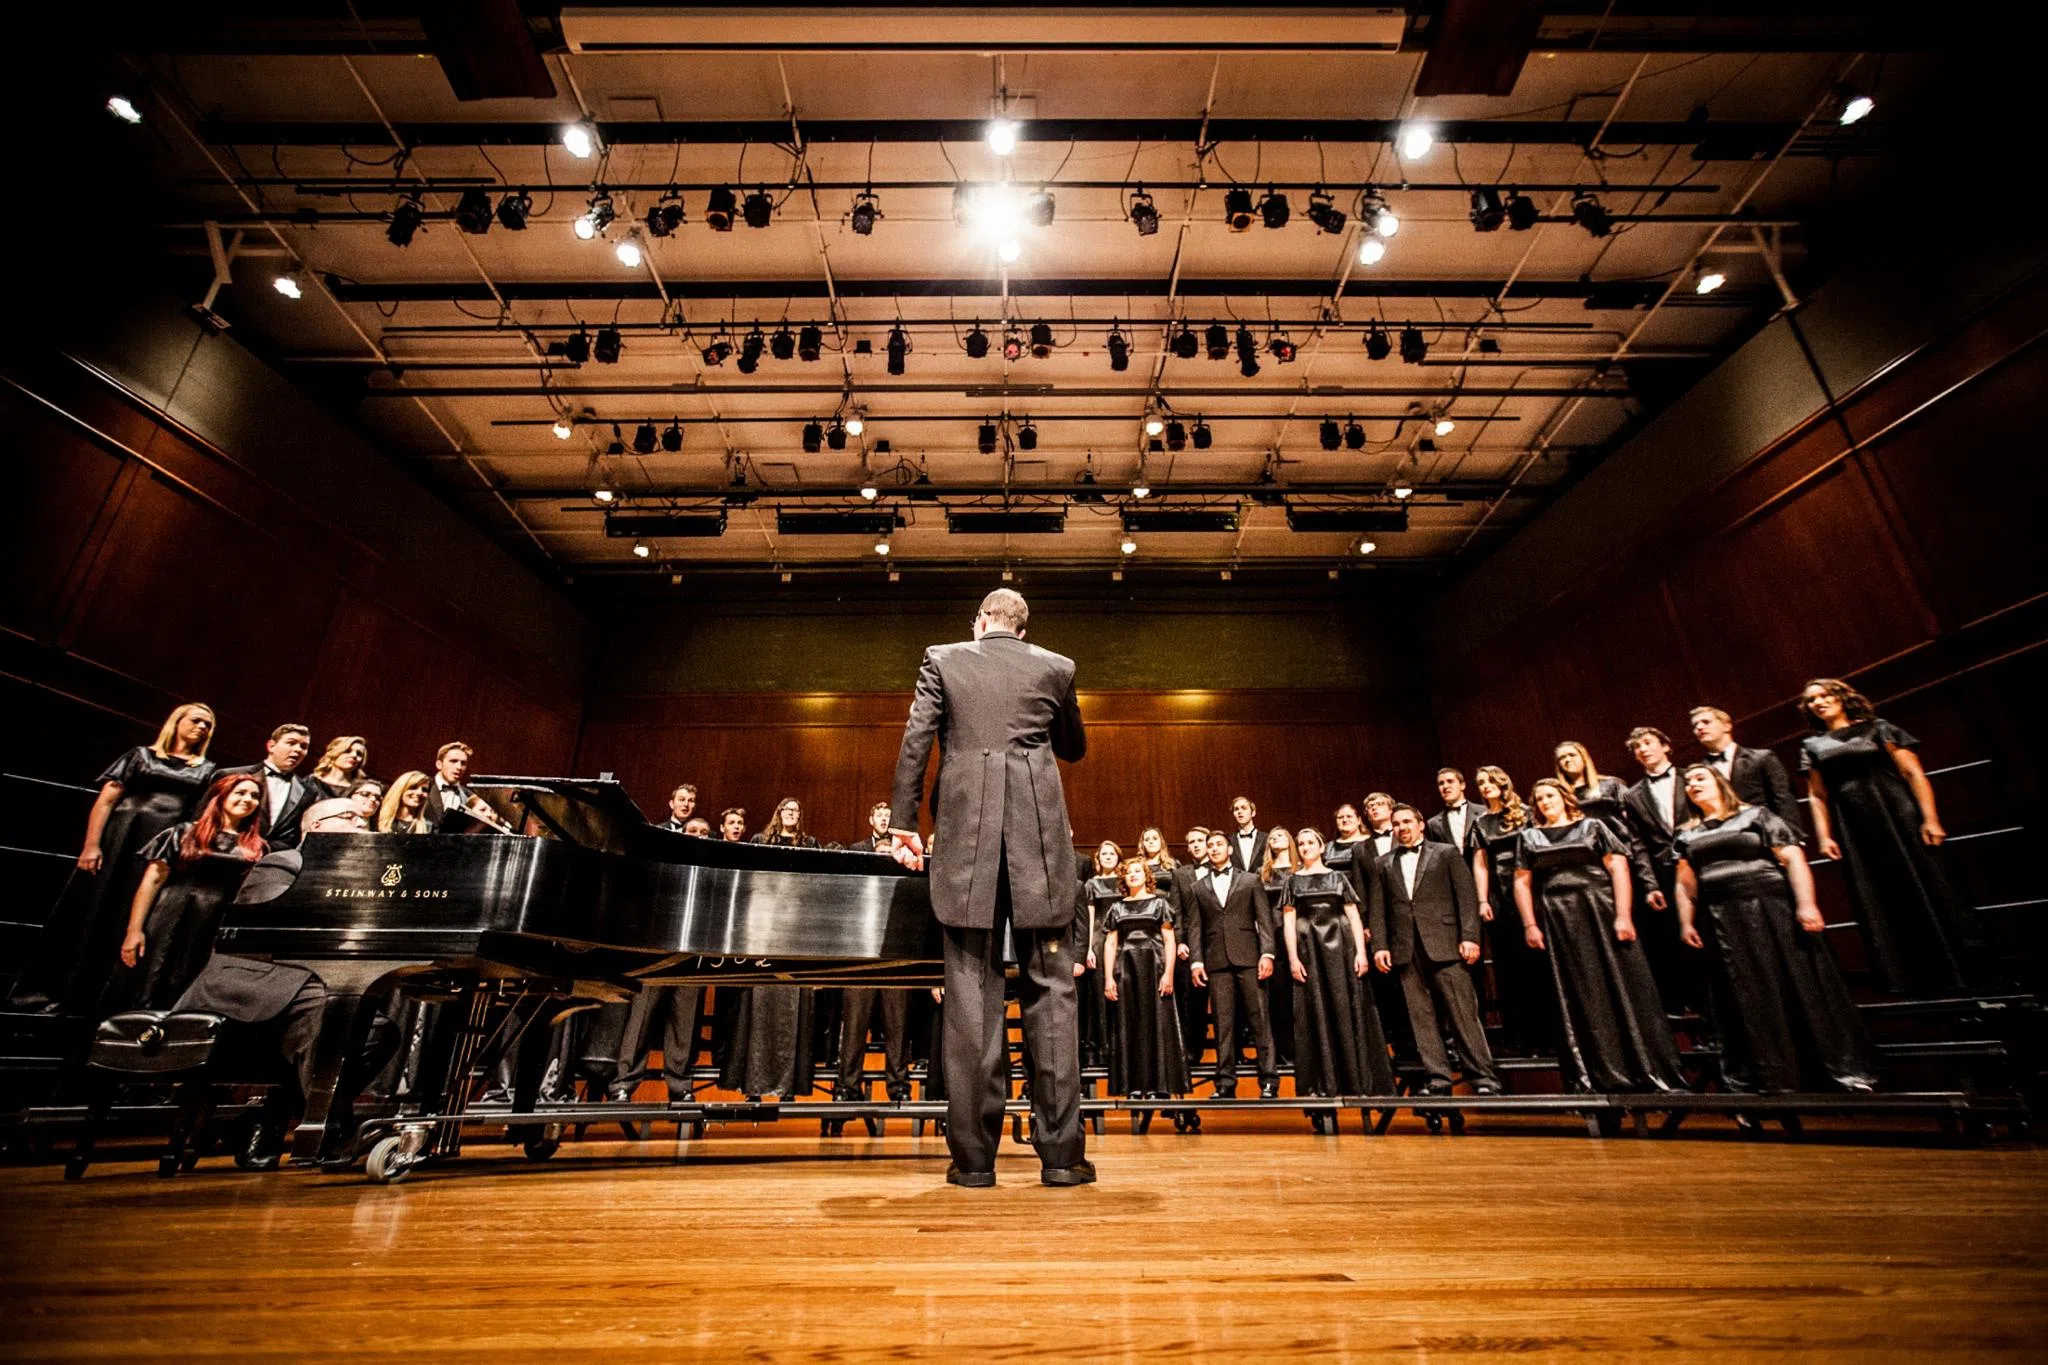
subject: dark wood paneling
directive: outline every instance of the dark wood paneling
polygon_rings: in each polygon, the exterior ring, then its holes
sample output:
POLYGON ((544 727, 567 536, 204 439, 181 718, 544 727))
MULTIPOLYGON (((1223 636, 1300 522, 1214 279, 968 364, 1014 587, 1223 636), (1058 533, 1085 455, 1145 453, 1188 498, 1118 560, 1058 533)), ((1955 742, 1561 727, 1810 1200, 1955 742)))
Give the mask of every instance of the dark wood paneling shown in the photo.
POLYGON ((0 580, 9 586, 0 597, 0 621, 31 637, 53 632, 63 592, 123 470, 122 460, 72 435, 43 410, 11 390, 0 387, 0 422, 9 431, 9 477, 13 492, 0 507, 0 580))

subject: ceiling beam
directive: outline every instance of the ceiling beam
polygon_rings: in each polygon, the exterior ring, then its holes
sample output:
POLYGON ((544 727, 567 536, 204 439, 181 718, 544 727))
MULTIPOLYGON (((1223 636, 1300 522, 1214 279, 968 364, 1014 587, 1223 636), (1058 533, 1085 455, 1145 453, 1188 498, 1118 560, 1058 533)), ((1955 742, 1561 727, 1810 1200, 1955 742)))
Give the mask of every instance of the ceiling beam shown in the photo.
MULTIPOLYGON (((733 492, 751 498, 756 505, 787 501, 837 500, 864 503, 858 484, 792 487, 768 486, 755 482, 744 487, 667 485, 617 489, 617 500, 601 507, 591 501, 588 486, 501 490, 512 500, 526 502, 573 502, 578 512, 677 504, 720 504, 733 492)), ((1250 480, 1218 481, 1153 481, 1145 505, 1153 505, 1168 497, 1242 498, 1277 505, 1280 498, 1306 504, 1319 499, 1365 500, 1378 505, 1391 504, 1390 487, 1402 480, 1384 479, 1370 482, 1263 484, 1250 480)), ((878 485, 882 500, 991 499, 1013 503, 1072 502, 1081 496, 1132 501, 1130 484, 1109 482, 1083 486, 1070 481, 1049 485, 941 483, 922 484, 886 483, 878 485)), ((1413 505, 1426 505, 1488 500, 1511 492, 1505 481, 1414 481, 1413 505)), ((1542 497, 1542 488, 1512 490, 1514 497, 1542 497)))
POLYGON ((738 397, 785 395, 843 396, 875 399, 914 394, 955 394, 981 400, 1027 399, 1036 401, 1163 398, 1308 399, 1483 398, 1520 399, 1565 398, 1630 398, 1627 388, 1570 386, 1544 387, 1464 385, 1449 389, 1410 386, 1372 387, 1326 384, 1273 385, 1233 384, 1186 384, 1147 386, 1068 386, 1021 384, 868 384, 864 383, 747 385, 739 383, 709 385, 693 381, 659 385, 642 382, 488 386, 398 386, 367 389, 365 398, 480 398, 630 396, 692 397, 722 400, 738 397))

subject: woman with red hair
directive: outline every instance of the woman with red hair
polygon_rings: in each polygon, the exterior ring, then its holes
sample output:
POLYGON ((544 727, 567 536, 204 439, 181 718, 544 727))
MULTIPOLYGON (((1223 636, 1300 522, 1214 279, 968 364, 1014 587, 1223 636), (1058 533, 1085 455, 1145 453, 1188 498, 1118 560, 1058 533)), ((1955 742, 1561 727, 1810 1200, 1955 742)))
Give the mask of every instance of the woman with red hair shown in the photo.
POLYGON ((265 792, 260 777, 248 774, 224 774, 213 781, 195 819, 159 832, 139 854, 145 865, 131 908, 126 932, 120 951, 122 970, 110 984, 103 1009, 107 1014, 125 1008, 168 1009, 199 974, 209 958, 224 907, 231 901, 251 865, 267 851, 258 829, 265 792))

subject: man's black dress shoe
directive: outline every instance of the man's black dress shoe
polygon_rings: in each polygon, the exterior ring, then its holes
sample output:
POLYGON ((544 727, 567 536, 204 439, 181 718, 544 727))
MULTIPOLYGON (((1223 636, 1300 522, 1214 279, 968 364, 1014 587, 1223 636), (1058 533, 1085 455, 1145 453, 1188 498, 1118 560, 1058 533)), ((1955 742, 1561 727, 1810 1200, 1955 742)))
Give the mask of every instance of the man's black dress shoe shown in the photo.
POLYGON ((1276 1099, 1278 1095, 1278 1083, 1276 1079, 1271 1081, 1261 1081, 1259 1089, 1259 1098, 1264 1099, 1276 1099))
MULTIPOLYGON (((1096 1167, 1085 1159, 1073 1165, 1062 1167, 1044 1167, 1041 1171, 1041 1180, 1044 1185, 1066 1187, 1095 1183, 1097 1179, 1096 1167)), ((989 1182, 994 1183, 992 1175, 989 1182)))
POLYGON ((1490 1080, 1481 1080, 1474 1083, 1474 1093, 1481 1096, 1498 1096, 1502 1094, 1502 1088, 1499 1082, 1490 1080))
POLYGON ((963 1171, 955 1165, 949 1165, 945 1178, 949 1184, 970 1188, 988 1188, 996 1185, 996 1178, 993 1171, 963 1171))

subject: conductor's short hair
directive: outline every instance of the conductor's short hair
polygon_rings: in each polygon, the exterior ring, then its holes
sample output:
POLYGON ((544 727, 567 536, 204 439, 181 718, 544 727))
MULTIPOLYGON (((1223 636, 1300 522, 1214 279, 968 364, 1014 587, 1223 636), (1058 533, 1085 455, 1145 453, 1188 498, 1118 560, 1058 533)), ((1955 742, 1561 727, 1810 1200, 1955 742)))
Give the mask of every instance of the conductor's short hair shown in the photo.
POLYGON ((1022 632, 1028 623, 1029 609, 1024 597, 1013 589, 999 588, 990 592, 983 600, 979 609, 980 614, 985 615, 999 628, 1015 632, 1022 632))

